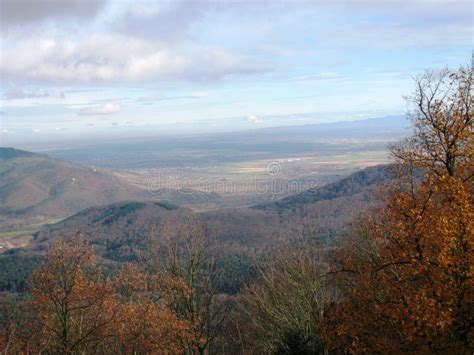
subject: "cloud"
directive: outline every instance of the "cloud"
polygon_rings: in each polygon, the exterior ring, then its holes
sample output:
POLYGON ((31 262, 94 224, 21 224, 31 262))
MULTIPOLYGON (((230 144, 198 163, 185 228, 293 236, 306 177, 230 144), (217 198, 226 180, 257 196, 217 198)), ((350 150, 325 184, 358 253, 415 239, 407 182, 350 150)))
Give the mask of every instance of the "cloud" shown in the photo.
POLYGON ((294 81, 310 82, 328 80, 341 79, 345 77, 335 72, 321 72, 321 73, 310 75, 299 76, 295 78, 294 77, 294 81))
POLYGON ((247 116, 247 121, 255 124, 258 124, 263 122, 263 120, 254 115, 251 115, 247 116))
POLYGON ((424 48, 463 45, 469 42, 472 36, 472 25, 467 25, 460 23, 449 23, 442 26, 438 24, 431 24, 430 28, 416 27, 405 25, 401 23, 393 22, 394 23, 362 24, 355 24, 341 25, 339 31, 335 32, 331 39, 321 37, 321 41, 331 45, 335 43, 341 48, 364 48, 380 50, 392 50, 412 48, 424 48))
POLYGON ((165 95, 145 96, 137 98, 136 102, 142 103, 145 104, 150 104, 161 101, 187 100, 194 100, 204 98, 208 96, 208 92, 191 92, 193 93, 183 95, 179 95, 173 96, 165 95))
POLYGON ((321 28, 318 39, 319 42, 333 47, 348 48, 363 48, 388 50, 453 45, 463 45, 472 42, 472 18, 473 12, 471 2, 464 0, 443 1, 421 0, 412 0, 409 7, 403 0, 371 1, 347 0, 345 1, 315 1, 312 5, 323 10, 327 10, 336 22, 332 25, 321 28))
POLYGON ((428 23, 420 17, 435 17, 440 22, 457 22, 461 19, 470 23, 472 20, 470 12, 472 4, 469 0, 446 0, 442 1, 432 0, 411 0, 410 6, 406 6, 405 0, 387 0, 382 2, 374 0, 373 1, 347 0, 346 1, 334 2, 321 1, 320 4, 335 7, 339 7, 348 12, 356 11, 362 13, 389 14, 392 18, 396 17, 406 23, 411 22, 413 25, 424 26, 428 23))
POLYGON ((107 103, 103 105, 99 106, 92 107, 84 109, 79 112, 79 115, 107 115, 117 113, 121 111, 121 106, 120 104, 111 102, 112 103, 107 103))
POLYGON ((24 89, 16 87, 15 87, 8 89, 4 94, 4 98, 8 100, 19 99, 41 98, 51 97, 50 93, 44 90, 34 89, 29 91, 25 91, 24 89))
MULTIPOLYGON (((165 80, 211 81, 234 75, 245 75, 268 72, 285 56, 297 57, 303 49, 284 42, 285 37, 291 37, 291 43, 300 41, 296 34, 282 36, 283 30, 305 31, 308 27, 312 32, 301 33, 301 39, 310 34, 320 48, 338 50, 342 48, 367 48, 386 49, 470 43, 472 32, 471 13, 466 10, 467 3, 454 1, 451 6, 440 2, 415 0, 410 8, 402 6, 400 1, 388 1, 382 5, 374 1, 340 1, 288 2, 283 5, 279 2, 262 2, 256 5, 222 2, 177 1, 119 3, 113 6, 117 12, 101 24, 100 32, 94 27, 83 29, 79 36, 65 32, 53 38, 54 31, 41 31, 38 37, 31 35, 26 39, 5 43, 0 54, 0 73, 2 79, 67 84, 134 82, 165 80), (252 48, 252 42, 258 42, 258 47, 266 46, 266 50, 252 48), (259 11, 249 13, 250 6, 261 7, 259 11), (278 49, 275 55, 268 55, 268 48, 278 49), (239 48, 238 35, 246 47, 239 48), (271 13, 272 22, 264 16, 271 13), (306 22, 314 17, 311 27, 306 22), (427 14, 421 19, 420 13, 427 14)), ((2 16, 18 25, 51 18, 84 18, 98 13, 106 0, 3 0, 2 5, 2 16)), ((332 79, 322 73, 321 77, 313 76, 300 81, 332 79)), ((65 29, 58 24, 57 29, 65 29)))
POLYGON ((264 72, 270 70, 269 65, 221 49, 196 46, 188 46, 180 50, 141 39, 118 35, 91 35, 79 41, 40 38, 24 41, 14 48, 0 53, 0 74, 5 78, 43 82, 67 83, 72 84, 94 82, 128 82, 149 81, 159 79, 168 79, 198 81, 203 80, 216 80, 234 74, 250 74, 264 72))
POLYGON ((0 3, 0 20, 3 26, 7 27, 25 25, 32 25, 46 20, 55 19, 63 20, 66 19, 74 19, 79 20, 89 18, 95 15, 104 5, 107 0, 16 0, 2 0, 0 3))
POLYGON ((187 35, 191 24, 201 18, 208 11, 211 6, 212 2, 178 0, 174 1, 154 3, 135 3, 127 7, 123 15, 117 19, 114 25, 114 29, 120 33, 137 37, 162 41, 174 41, 187 35))

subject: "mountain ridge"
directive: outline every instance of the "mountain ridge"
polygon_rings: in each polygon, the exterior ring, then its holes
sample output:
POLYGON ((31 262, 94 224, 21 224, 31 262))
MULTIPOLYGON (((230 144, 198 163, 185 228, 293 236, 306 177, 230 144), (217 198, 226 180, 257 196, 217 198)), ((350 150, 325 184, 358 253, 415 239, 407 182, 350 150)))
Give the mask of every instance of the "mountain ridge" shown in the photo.
POLYGON ((105 205, 119 201, 134 200, 144 200, 152 198, 147 192, 131 185, 105 172, 92 167, 88 168, 80 167, 68 162, 49 158, 45 155, 9 148, 0 148, 0 229, 6 231, 33 224, 44 223, 69 216, 88 207, 96 205, 105 205))
POLYGON ((279 211, 286 210, 293 210, 304 205, 312 204, 322 201, 335 199, 341 197, 349 197, 358 194, 371 191, 376 186, 391 179, 393 176, 391 172, 394 168, 394 164, 382 164, 363 169, 351 174, 348 176, 323 186, 314 188, 292 195, 285 197, 280 200, 253 206, 254 209, 279 211))

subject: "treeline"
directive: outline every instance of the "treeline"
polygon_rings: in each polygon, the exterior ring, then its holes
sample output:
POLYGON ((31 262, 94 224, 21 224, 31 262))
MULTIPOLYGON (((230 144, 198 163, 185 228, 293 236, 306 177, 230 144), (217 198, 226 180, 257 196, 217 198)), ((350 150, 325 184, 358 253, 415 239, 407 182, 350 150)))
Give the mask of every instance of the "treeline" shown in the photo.
MULTIPOLYGON (((474 196, 472 71, 463 68, 455 72, 428 73, 417 79, 415 92, 409 99, 413 106, 410 116, 414 130, 413 136, 391 147, 398 178, 383 191, 383 202, 356 218, 349 233, 339 245, 327 245, 318 241, 297 238, 291 243, 260 251, 254 258, 247 252, 229 259, 223 258, 201 219, 190 213, 185 221, 176 214, 169 214, 160 225, 160 238, 143 239, 147 247, 134 250, 135 260, 105 273, 96 263, 91 245, 80 238, 58 239, 29 278, 29 288, 21 299, 3 299, 0 326, 0 350, 6 353, 77 353, 296 354, 359 353, 428 353, 469 354, 474 351, 474 309, 473 258, 474 196), (247 270, 248 278, 241 278, 243 268, 247 270), (222 286, 227 280, 230 284, 224 292, 222 286)), ((302 235, 301 226, 292 224, 286 231, 294 229, 296 235, 302 235)), ((225 228, 217 222, 213 228, 225 228)))

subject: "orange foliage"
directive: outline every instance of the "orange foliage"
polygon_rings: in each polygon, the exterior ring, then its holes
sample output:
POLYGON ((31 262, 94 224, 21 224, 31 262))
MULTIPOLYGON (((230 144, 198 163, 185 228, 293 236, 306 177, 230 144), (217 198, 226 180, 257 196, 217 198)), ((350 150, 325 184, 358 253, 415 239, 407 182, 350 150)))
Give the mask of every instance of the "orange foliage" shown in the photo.
POLYGON ((419 104, 417 113, 412 117, 416 126, 415 137, 392 149, 396 160, 409 171, 416 167, 426 174, 421 182, 407 175, 391 194, 383 207, 367 215, 355 229, 347 247, 341 251, 336 279, 344 294, 342 301, 331 305, 331 315, 321 328, 332 348, 354 353, 365 352, 424 352, 471 353, 474 346, 474 333, 472 329, 474 316, 473 251, 474 206, 472 173, 473 169, 472 155, 473 149, 472 99, 471 94, 472 72, 463 69, 449 75, 449 91, 433 93, 432 87, 439 90, 446 76, 433 83, 433 77, 424 77, 418 83, 417 99, 419 104))
POLYGON ((171 295, 178 292, 185 297, 187 293, 186 286, 178 280, 166 280, 158 275, 145 273, 135 266, 127 264, 119 270, 114 277, 105 280, 99 269, 93 261, 93 252, 91 247, 79 239, 72 242, 60 241, 56 243, 46 257, 46 262, 35 271, 31 278, 34 286, 31 292, 32 300, 22 303, 23 317, 14 328, 5 347, 7 353, 37 353, 41 352, 62 353, 182 353, 188 343, 195 341, 190 334, 191 325, 187 322, 179 319, 169 306, 171 295))

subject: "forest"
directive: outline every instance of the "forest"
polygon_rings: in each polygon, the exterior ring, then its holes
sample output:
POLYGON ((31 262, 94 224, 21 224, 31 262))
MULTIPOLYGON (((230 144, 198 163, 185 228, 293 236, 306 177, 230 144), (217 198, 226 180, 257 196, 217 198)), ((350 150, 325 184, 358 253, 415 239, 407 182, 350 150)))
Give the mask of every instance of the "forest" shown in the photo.
POLYGON ((473 282, 474 206, 474 136, 473 127, 472 68, 462 67, 458 70, 428 71, 416 79, 414 92, 407 99, 410 108, 407 115, 412 125, 412 135, 390 146, 391 164, 367 169, 334 183, 250 208, 196 212, 167 203, 147 202, 129 202, 89 208, 46 230, 36 233, 30 248, 10 250, 0 257, 0 353, 8 354, 264 354, 413 353, 472 354, 474 350, 474 286, 473 282))

